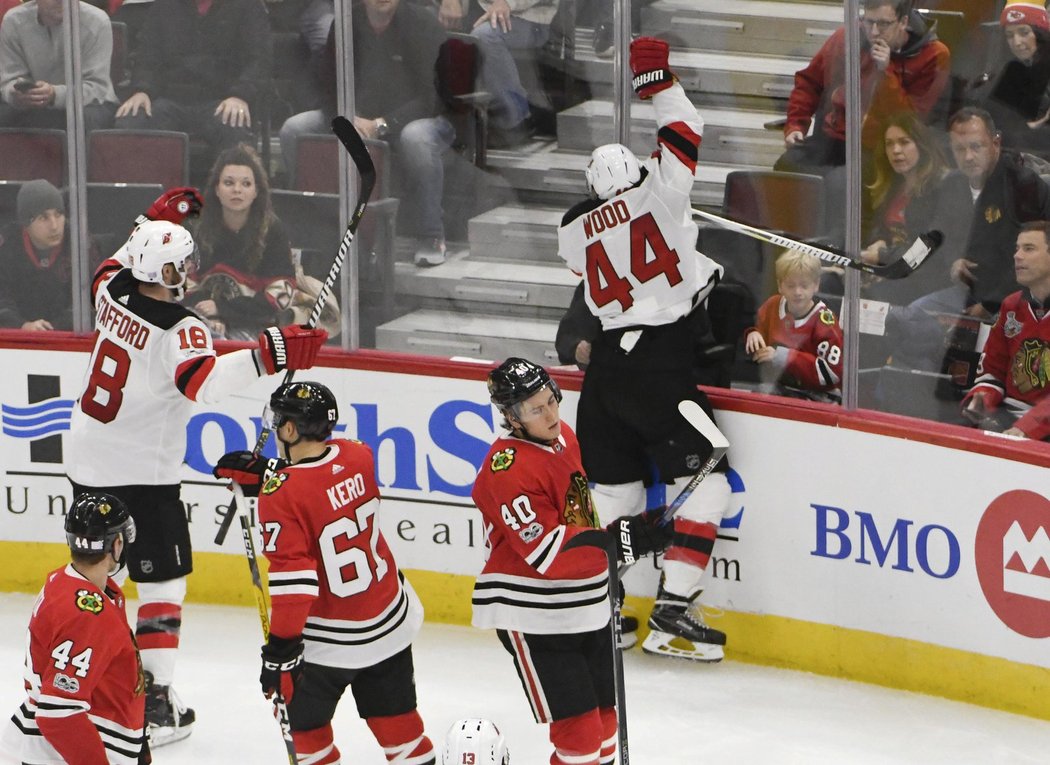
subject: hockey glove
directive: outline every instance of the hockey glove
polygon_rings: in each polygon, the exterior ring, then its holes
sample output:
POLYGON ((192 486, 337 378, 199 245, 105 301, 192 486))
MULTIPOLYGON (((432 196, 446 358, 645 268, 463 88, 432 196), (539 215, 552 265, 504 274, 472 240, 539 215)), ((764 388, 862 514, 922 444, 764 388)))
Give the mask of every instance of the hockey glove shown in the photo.
POLYGON ((324 329, 313 329, 298 325, 290 325, 280 328, 273 326, 266 328, 259 336, 260 355, 266 373, 271 375, 285 370, 296 370, 307 369, 313 366, 318 352, 329 336, 324 329))
POLYGON ((261 488, 274 474, 288 465, 287 461, 280 459, 267 459, 257 455, 250 451, 233 451, 222 456, 213 470, 213 475, 220 479, 229 479, 240 485, 246 497, 257 497, 261 488))
POLYGON ((628 565, 635 563, 640 558, 656 552, 662 552, 670 543, 673 533, 673 524, 658 525, 652 521, 659 515, 655 514, 643 514, 641 515, 626 515, 616 520, 607 527, 608 532, 614 536, 617 558, 620 563, 628 565))
POLYGON ((630 43, 630 65, 633 76, 632 85, 642 99, 649 99, 656 93, 671 87, 678 80, 669 68, 669 46, 667 42, 653 37, 639 37, 630 43))
POLYGON ((203 206, 203 200, 197 189, 192 187, 177 187, 168 190, 161 194, 153 203, 147 212, 136 219, 136 226, 148 220, 153 221, 165 220, 180 226, 186 218, 198 216, 203 206))
POLYGON ((260 684, 264 695, 268 698, 279 692, 287 704, 291 701, 295 688, 303 673, 303 644, 301 635, 293 638, 284 638, 271 634, 267 643, 261 648, 262 667, 260 677, 260 684))

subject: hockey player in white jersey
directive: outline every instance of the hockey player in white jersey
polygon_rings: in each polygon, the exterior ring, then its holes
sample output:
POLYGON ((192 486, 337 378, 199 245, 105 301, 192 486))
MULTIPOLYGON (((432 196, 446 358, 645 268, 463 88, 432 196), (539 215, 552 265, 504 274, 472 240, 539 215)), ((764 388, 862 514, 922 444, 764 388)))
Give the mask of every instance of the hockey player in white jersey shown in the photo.
POLYGON ((288 369, 309 369, 327 336, 324 331, 295 326, 267 328, 259 337, 259 347, 216 355, 207 325, 192 311, 175 302, 196 259, 196 248, 190 233, 172 220, 183 219, 170 211, 187 205, 165 205, 167 219, 142 221, 115 255, 100 265, 91 284, 95 318, 95 342, 71 425, 65 468, 76 496, 100 490, 124 500, 134 518, 139 533, 127 552, 129 576, 137 583, 140 603, 135 632, 147 678, 146 717, 154 748, 187 736, 196 716, 171 691, 188 573, 193 569, 188 522, 180 497, 180 471, 186 447, 186 427, 195 401, 212 404, 262 376, 288 369))
MULTIPOLYGON (((669 68, 669 46, 662 40, 644 36, 631 42, 630 57, 634 88, 642 99, 652 99, 658 122, 658 151, 641 163, 627 147, 614 143, 595 149, 585 173, 592 197, 568 210, 559 229, 559 255, 584 278, 586 302, 603 327, 593 344, 578 406, 577 425, 584 466, 604 521, 645 509, 645 485, 651 482, 654 470, 673 498, 710 455, 711 445, 681 418, 676 408, 679 400, 693 399, 710 411, 710 406, 691 378, 697 322, 707 322, 705 300, 721 278, 723 268, 696 250, 698 230, 691 216, 690 198, 704 122, 669 68)), ((707 661, 721 660, 726 635, 705 625, 695 603, 730 494, 724 463, 698 487, 674 518, 674 536, 664 558, 664 571, 643 651, 707 661)))

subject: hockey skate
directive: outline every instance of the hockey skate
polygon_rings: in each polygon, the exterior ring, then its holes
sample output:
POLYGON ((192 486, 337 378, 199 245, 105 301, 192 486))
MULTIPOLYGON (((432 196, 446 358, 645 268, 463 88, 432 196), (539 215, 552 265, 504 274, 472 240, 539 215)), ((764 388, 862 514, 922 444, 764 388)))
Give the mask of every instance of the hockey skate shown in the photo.
POLYGON ((184 706, 170 686, 155 684, 151 672, 145 671, 145 716, 150 738, 150 747, 156 748, 178 741, 190 735, 195 718, 194 709, 184 706))
POLYGON ((645 639, 642 648, 645 653, 682 658, 705 662, 718 662, 724 658, 725 633, 706 626, 698 609, 690 599, 673 595, 664 591, 661 587, 648 622, 650 633, 645 639))
POLYGON ((627 650, 633 647, 637 642, 637 630, 639 626, 639 621, 635 616, 621 614, 620 623, 621 628, 619 646, 623 650, 627 650))

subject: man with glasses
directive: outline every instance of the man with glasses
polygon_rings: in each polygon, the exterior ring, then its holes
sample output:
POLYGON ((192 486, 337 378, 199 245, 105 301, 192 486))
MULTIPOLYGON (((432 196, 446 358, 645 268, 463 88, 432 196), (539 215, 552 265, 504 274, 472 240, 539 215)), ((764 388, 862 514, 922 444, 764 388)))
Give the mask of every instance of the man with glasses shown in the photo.
MULTIPOLYGON (((935 118, 949 80, 950 52, 912 7, 912 0, 864 0, 860 66, 863 122, 862 146, 869 150, 876 145, 880 131, 879 117, 903 111, 913 111, 928 123, 935 118)), ((786 151, 776 163, 775 170, 826 173, 827 169, 845 164, 846 117, 845 54, 845 28, 839 28, 825 43, 807 66, 795 74, 795 86, 789 98, 784 130, 786 151), (813 124, 813 135, 806 137, 813 124)))

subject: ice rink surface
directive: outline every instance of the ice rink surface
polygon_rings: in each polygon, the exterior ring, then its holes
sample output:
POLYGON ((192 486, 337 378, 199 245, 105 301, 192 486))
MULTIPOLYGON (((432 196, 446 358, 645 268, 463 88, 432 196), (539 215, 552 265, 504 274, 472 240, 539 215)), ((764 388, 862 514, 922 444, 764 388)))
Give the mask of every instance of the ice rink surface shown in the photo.
MULTIPOLYGON (((701 665, 643 655, 637 647, 625 655, 631 754, 634 765, 679 765, 728 764, 882 765, 887 763, 1021 765, 1050 762, 1050 723, 911 693, 727 661, 716 665, 701 665)), ((277 726, 258 688, 260 629, 255 609, 190 604, 185 610, 181 657, 174 687, 198 715, 191 737, 154 752, 155 765, 280 765, 287 762, 277 726)), ((429 735, 439 747, 448 726, 459 717, 482 716, 497 722, 508 738, 513 765, 545 765, 550 752, 545 730, 533 721, 510 660, 493 634, 457 626, 426 624, 414 648, 420 709, 429 735)), ((0 601, 0 711, 5 720, 22 699, 21 667, 32 596, 2 593, 0 601)), ((347 695, 335 719, 336 740, 345 765, 383 765, 385 760, 347 695)))

